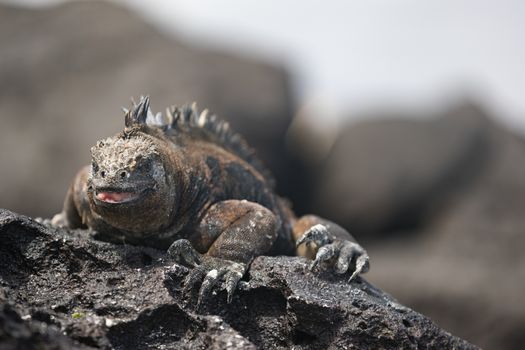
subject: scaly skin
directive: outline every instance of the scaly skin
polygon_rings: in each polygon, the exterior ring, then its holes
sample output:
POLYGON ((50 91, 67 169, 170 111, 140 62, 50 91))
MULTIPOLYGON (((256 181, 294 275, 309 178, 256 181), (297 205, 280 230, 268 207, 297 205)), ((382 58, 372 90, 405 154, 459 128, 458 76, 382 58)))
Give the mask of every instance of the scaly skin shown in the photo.
POLYGON ((273 180, 241 137, 230 130, 227 124, 204 112, 198 115, 195 106, 168 109, 166 116, 151 114, 147 96, 130 111, 126 111, 124 132, 100 141, 91 150, 93 164, 82 169, 73 182, 65 199, 63 211, 52 219, 53 225, 71 228, 88 228, 96 231, 99 238, 109 241, 151 246, 167 250, 175 260, 193 268, 186 278, 184 291, 189 293, 200 280, 199 304, 221 281, 230 301, 237 285, 253 259, 258 255, 297 254, 313 258, 312 269, 323 261, 338 273, 351 273, 350 279, 368 270, 368 256, 347 231, 333 223, 312 215, 297 219, 285 201, 276 195, 273 189, 273 180))

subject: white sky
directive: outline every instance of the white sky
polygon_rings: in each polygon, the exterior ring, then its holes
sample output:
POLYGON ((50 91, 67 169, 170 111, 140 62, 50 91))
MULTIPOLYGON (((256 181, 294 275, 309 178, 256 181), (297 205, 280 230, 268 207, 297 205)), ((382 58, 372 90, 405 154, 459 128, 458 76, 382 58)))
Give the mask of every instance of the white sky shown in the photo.
MULTIPOLYGON (((335 111, 344 111, 351 114, 384 106, 399 106, 407 109, 437 107, 450 98, 467 95, 476 97, 509 125, 525 132, 525 0, 406 0, 322 1, 296 0, 266 1, 242 0, 113 0, 136 8, 145 18, 159 25, 162 29, 202 45, 211 45, 236 51, 248 56, 262 56, 268 60, 285 63, 294 75, 299 101, 323 101, 331 105, 335 111)), ((16 3, 43 3, 36 0, 23 0, 16 3)))

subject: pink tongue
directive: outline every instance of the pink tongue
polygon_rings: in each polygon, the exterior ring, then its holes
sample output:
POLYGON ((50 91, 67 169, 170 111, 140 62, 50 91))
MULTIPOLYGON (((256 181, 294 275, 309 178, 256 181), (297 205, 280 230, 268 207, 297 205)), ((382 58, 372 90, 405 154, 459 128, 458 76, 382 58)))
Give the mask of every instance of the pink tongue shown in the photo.
POLYGON ((98 199, 105 202, 113 203, 117 203, 124 202, 137 196, 133 193, 125 192, 99 192, 101 193, 97 193, 97 199, 98 199))

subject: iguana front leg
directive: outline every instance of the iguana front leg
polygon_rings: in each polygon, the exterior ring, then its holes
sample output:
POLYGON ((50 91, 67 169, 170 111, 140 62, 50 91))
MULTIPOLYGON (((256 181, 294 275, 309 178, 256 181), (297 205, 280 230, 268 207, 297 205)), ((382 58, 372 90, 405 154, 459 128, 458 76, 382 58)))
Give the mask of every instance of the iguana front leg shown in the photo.
POLYGON ((87 180, 89 176, 90 168, 89 166, 85 166, 77 173, 67 192, 64 202, 62 212, 57 214, 51 219, 47 219, 43 220, 43 223, 56 227, 69 228, 69 229, 86 228, 86 219, 90 212, 87 196, 87 180))
POLYGON ((349 281, 353 280, 356 276, 369 270, 369 257, 366 251, 355 240, 352 235, 339 225, 314 215, 307 215, 300 218, 293 226, 293 235, 296 242, 297 250, 297 254, 313 259, 309 269, 314 269, 320 262, 329 262, 336 273, 343 274, 348 271, 352 272, 349 281), (311 245, 315 242, 315 246, 311 245))
POLYGON ((189 238, 193 245, 187 240, 178 240, 168 249, 168 253, 178 261, 193 267, 184 282, 183 294, 189 293, 198 282, 202 281, 198 301, 198 305, 205 299, 217 284, 223 283, 228 295, 228 302, 231 302, 233 293, 252 260, 268 251, 277 237, 278 219, 270 210, 258 204, 244 200, 228 200, 217 203, 210 207, 195 231, 189 238), (200 255, 193 247, 205 254, 200 255))

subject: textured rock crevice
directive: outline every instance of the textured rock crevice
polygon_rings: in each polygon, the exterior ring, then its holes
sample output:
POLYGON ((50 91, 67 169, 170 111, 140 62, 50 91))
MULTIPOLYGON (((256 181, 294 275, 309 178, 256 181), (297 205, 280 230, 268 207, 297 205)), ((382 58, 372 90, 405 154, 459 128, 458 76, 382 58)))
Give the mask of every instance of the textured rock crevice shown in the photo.
POLYGON ((427 318, 399 304, 395 300, 362 279, 347 284, 347 276, 337 276, 327 271, 311 272, 305 259, 294 257, 260 257, 255 260, 231 303, 227 305, 224 291, 218 291, 196 311, 193 300, 183 300, 180 294, 181 282, 188 270, 169 261, 164 252, 149 248, 112 244, 93 240, 87 231, 66 231, 47 228, 25 217, 1 209, 0 214, 0 348, 32 347, 65 349, 106 348, 124 349, 133 348, 189 348, 206 349, 241 348, 245 349, 314 348, 404 348, 476 348, 468 343, 442 330, 427 318))

